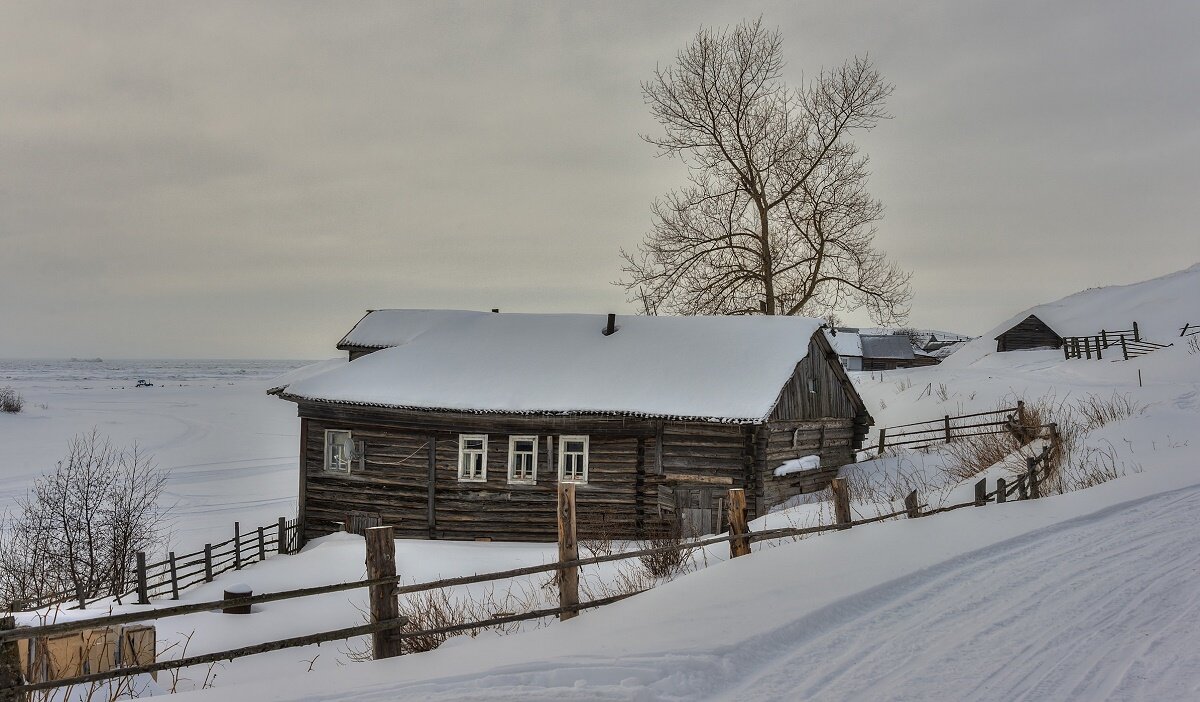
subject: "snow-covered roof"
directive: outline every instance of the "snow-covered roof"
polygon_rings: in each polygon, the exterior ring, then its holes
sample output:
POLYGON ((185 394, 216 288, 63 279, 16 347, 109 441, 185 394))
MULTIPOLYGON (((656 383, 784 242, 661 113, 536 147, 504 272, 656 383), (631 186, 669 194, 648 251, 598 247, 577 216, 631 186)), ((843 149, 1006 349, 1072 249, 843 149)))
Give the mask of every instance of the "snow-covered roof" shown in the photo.
POLYGON ((863 358, 900 359, 914 359, 914 352, 911 342, 907 336, 901 335, 861 335, 862 351, 863 358))
POLYGON ((834 336, 826 329, 826 336, 834 350, 840 357, 862 357, 863 351, 860 336, 857 332, 840 330, 834 336))
POLYGON ((606 315, 540 314, 404 311, 386 315, 368 314, 390 325, 371 323, 368 334, 362 322, 346 338, 364 344, 400 343, 287 386, 281 394, 287 398, 407 408, 504 413, 607 413, 742 422, 763 422, 770 414, 782 388, 806 354, 812 337, 822 320, 782 316, 700 317, 617 316, 617 332, 605 337, 606 315), (412 320, 414 327, 404 328, 403 321, 412 320))
POLYGON ((385 348, 404 344, 436 325, 474 318, 493 313, 464 310, 394 309, 370 310, 337 344, 338 350, 350 347, 375 348, 385 348))

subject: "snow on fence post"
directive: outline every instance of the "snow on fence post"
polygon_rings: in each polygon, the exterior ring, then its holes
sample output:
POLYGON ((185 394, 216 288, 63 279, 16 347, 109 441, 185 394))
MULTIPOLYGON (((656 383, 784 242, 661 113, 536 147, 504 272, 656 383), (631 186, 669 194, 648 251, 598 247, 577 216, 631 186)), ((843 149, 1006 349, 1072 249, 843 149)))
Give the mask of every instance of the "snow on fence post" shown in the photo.
MULTIPOLYGON (((0 702, 23 702, 28 698, 25 694, 15 690, 24 683, 17 639, 3 642, 0 646, 0 702)), ((16 628, 15 616, 0 616, 0 631, 11 630, 16 628)))
POLYGON ((1040 498, 1040 489, 1037 474, 1037 458, 1029 457, 1027 460, 1027 479, 1029 492, 1029 496, 1034 499, 1040 498))
MULTIPOLYGON (((560 562, 574 561, 579 559, 576 527, 576 514, 575 485, 571 483, 560 483, 558 489, 557 525, 558 529, 558 556, 560 562)), ((558 569, 558 579, 560 606, 564 608, 579 605, 578 586, 578 565, 558 569)), ((578 615, 578 610, 560 612, 559 616, 560 622, 570 619, 578 615)))
POLYGON ((212 548, 211 544, 205 544, 204 551, 205 582, 213 582, 212 552, 212 548))
MULTIPOLYGON (((365 529, 367 579, 371 580, 393 578, 389 582, 369 587, 369 608, 371 624, 395 620, 400 618, 397 593, 396 574, 395 541, 393 526, 378 526, 365 529)), ((401 640, 397 627, 372 632, 372 647, 373 659, 377 660, 401 655, 401 640)))
POLYGON ((240 543, 240 523, 237 521, 234 522, 234 556, 235 554, 234 564, 235 570, 240 570, 242 566, 241 562, 240 543))
POLYGON ((835 523, 842 529, 849 529, 853 520, 851 515, 849 487, 844 479, 836 478, 831 480, 830 486, 833 495, 835 516, 835 523))
POLYGON ((920 511, 919 497, 916 490, 912 490, 905 498, 904 502, 908 518, 916 518, 921 516, 920 511))
POLYGON ((1002 477, 997 479, 996 503, 998 504, 1005 503, 1007 498, 1006 492, 1007 488, 1007 481, 1002 477))
POLYGON ((987 504, 987 486, 987 481, 985 477, 976 483, 974 487, 975 503, 976 506, 983 506, 987 504))
POLYGON ((279 517, 277 523, 277 553, 282 554, 288 553, 287 544, 287 534, 286 519, 283 517, 279 517))
POLYGON ((177 566, 175 552, 171 551, 168 558, 169 562, 169 570, 172 595, 171 600, 179 600, 179 593, 177 573, 177 566))
POLYGON ((257 530, 258 543, 259 561, 263 561, 266 557, 265 536, 265 527, 259 526, 257 530))
POLYGON ((730 557, 734 558, 750 554, 751 550, 749 540, 744 535, 748 533, 745 491, 741 488, 730 488, 728 492, 730 535, 741 538, 730 539, 730 557))
POLYGON ((136 553, 136 557, 137 596, 138 596, 137 604, 149 604, 146 567, 146 558, 144 552, 140 551, 136 553))

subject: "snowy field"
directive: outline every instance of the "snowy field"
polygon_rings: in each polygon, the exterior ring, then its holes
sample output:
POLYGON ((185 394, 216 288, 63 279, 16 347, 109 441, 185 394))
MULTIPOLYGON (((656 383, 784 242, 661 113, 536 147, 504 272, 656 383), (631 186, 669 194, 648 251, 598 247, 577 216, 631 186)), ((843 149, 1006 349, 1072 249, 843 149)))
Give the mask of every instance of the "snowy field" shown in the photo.
POLYGON ((69 439, 94 429, 120 447, 136 443, 151 453, 159 466, 171 472, 164 502, 172 507, 171 547, 184 552, 231 536, 233 520, 255 525, 273 524, 278 516, 295 516, 297 489, 296 475, 299 425, 293 405, 265 395, 272 379, 305 363, 301 361, 156 360, 86 361, 44 361, 0 360, 0 387, 12 386, 26 401, 20 414, 0 414, 0 445, 4 446, 4 458, 0 460, 0 510, 11 506, 39 476, 64 457, 69 439), (137 387, 139 379, 153 387, 137 387))
MULTIPOLYGON (((1114 398, 1130 410, 1106 423, 1077 430, 1073 462, 1099 461, 1112 474, 1095 486, 1033 500, 879 523, 809 538, 756 544, 752 555, 731 562, 719 546, 697 554, 695 570, 642 594, 566 622, 529 623, 518 631, 454 637, 435 651, 376 662, 354 662, 364 639, 262 655, 184 673, 178 689, 199 700, 643 700, 1200 700, 1200 415, 1200 347, 1174 338, 1200 296, 1199 267, 1135 286, 1087 291, 1058 302, 1056 311, 1093 332, 1139 320, 1146 338, 1176 345, 1130 362, 1064 360, 1059 350, 994 353, 993 333, 971 342, 940 366, 854 377, 879 427, 1010 406, 1018 399, 1062 412, 1092 398, 1114 398), (214 690, 196 690, 212 672, 214 690)), ((171 497, 179 503, 176 540, 216 538, 233 518, 268 521, 294 512, 296 424, 291 404, 263 395, 275 374, 293 365, 207 369, 170 387, 138 388, 114 378, 64 377, 30 368, 10 371, 31 407, 19 417, 0 417, 0 430, 18 458, 4 477, 5 495, 17 494, 72 433, 96 426, 122 443, 136 438, 172 470, 171 497)), ((365 591, 259 605, 249 618, 207 613, 158 622, 160 650, 190 634, 189 655, 363 623, 365 591)), ((363 539, 341 533, 312 542, 298 555, 274 558, 183 594, 184 603, 212 599, 232 582, 245 582, 258 593, 363 578, 363 539)), ((397 543, 397 569, 409 583, 554 561, 554 545, 403 541, 397 543)), ((965 501, 976 478, 948 481, 949 451, 899 451, 846 468, 842 473, 860 480, 925 475, 929 504, 965 501)), ((555 600, 545 575, 454 591, 450 596, 485 600, 492 613, 555 600)), ((752 529, 829 522, 829 505, 819 499, 760 518, 752 529)), ((617 566, 584 569, 584 587, 598 594, 621 577, 617 566)), ((876 499, 855 501, 856 516, 871 517, 890 508, 876 499)), ((982 469, 990 479, 1009 474, 998 464, 982 469)))

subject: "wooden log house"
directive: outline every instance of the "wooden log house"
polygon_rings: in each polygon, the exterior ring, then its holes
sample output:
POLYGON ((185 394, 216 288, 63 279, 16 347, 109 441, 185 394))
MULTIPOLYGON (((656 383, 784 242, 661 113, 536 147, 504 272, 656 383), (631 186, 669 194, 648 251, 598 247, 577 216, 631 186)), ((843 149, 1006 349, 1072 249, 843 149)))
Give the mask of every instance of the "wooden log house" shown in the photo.
POLYGON ((745 488, 751 519, 797 494, 826 488, 840 466, 852 462, 873 421, 821 329, 819 320, 785 317, 668 317, 526 314, 413 310, 371 311, 339 344, 354 360, 271 392, 297 404, 301 424, 299 514, 305 538, 380 524, 394 527, 398 537, 546 541, 556 538, 556 487, 560 481, 576 482, 580 537, 638 538, 664 528, 687 534, 723 531, 727 489, 745 488), (820 468, 776 477, 773 470, 787 460, 819 455, 820 468))
POLYGON ((1003 352, 1032 349, 1052 348, 1057 349, 1063 346, 1063 338, 1045 322, 1032 314, 995 337, 998 352, 1003 352))

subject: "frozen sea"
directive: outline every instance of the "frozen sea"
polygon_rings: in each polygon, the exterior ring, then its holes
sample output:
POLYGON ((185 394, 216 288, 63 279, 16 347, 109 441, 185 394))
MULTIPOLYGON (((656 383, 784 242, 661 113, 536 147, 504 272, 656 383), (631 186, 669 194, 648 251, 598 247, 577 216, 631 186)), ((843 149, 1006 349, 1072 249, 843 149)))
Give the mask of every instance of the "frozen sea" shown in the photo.
POLYGON ((299 426, 294 405, 265 394, 277 376, 306 364, 304 360, 75 359, 71 360, 0 360, 0 387, 11 387, 24 397, 24 410, 18 414, 0 414, 0 510, 11 507, 41 475, 63 458, 68 441, 77 434, 95 430, 119 446, 138 445, 152 454, 157 465, 171 474, 163 503, 170 507, 170 546, 183 551, 228 538, 235 520, 248 527, 273 523, 278 516, 293 517, 296 509, 299 426))

